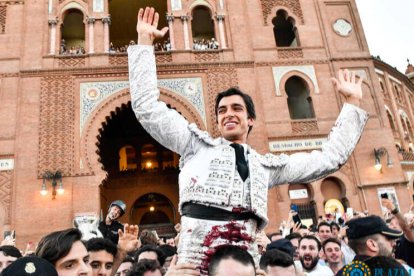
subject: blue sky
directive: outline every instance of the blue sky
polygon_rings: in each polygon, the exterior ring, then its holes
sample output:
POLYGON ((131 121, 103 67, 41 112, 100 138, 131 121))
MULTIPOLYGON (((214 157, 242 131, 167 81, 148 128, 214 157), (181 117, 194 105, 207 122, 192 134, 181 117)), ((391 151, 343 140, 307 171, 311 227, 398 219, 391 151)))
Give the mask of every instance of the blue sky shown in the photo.
POLYGON ((407 58, 410 59, 410 63, 414 64, 414 0, 356 0, 363 27, 371 54, 375 56, 379 55, 382 60, 404 73, 407 65, 407 58))

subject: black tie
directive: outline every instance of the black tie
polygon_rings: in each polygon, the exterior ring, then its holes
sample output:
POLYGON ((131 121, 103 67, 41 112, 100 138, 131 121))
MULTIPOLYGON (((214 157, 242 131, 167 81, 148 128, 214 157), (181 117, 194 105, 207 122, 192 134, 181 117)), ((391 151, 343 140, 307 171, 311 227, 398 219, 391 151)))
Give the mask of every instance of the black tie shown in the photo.
POLYGON ((234 143, 230 144, 230 146, 234 148, 235 152, 236 160, 236 164, 239 174, 241 177, 244 182, 247 178, 249 174, 249 171, 247 163, 245 157, 244 152, 244 148, 242 145, 234 143))

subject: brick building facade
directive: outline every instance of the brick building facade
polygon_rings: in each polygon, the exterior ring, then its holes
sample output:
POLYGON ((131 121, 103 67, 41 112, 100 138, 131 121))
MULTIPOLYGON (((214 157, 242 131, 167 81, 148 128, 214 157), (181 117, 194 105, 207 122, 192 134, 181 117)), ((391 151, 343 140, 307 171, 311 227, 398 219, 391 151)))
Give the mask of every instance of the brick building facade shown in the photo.
MULTIPOLYGON (((269 0, 158 0, 156 9, 167 16, 161 18, 160 24, 170 27, 168 40, 158 41, 157 62, 161 99, 200 127, 217 136, 213 106, 215 94, 231 86, 237 86, 251 95, 257 107, 258 118, 248 141, 258 152, 291 153, 296 151, 317 149, 329 133, 344 101, 335 91, 330 79, 338 69, 347 68, 364 77, 362 106, 371 116, 361 141, 346 165, 330 176, 310 184, 285 185, 271 189, 269 193, 269 232, 277 229, 280 221, 285 219, 292 202, 298 204, 303 218, 313 218, 324 213, 325 203, 332 198, 344 206, 379 214, 381 209, 378 193, 385 191, 395 195, 401 208, 407 208, 411 204, 412 186, 410 179, 414 164, 411 151, 414 89, 410 79, 383 62, 371 58, 354 0, 345 1, 269 0), (377 161, 383 164, 381 171, 376 170, 374 149, 379 149, 377 161), (394 162, 392 168, 386 165, 387 157, 394 162)), ((0 1, 0 230, 16 229, 18 245, 37 240, 46 233, 71 226, 74 216, 84 213, 104 213, 111 200, 123 199, 129 207, 122 221, 156 228, 167 236, 173 224, 179 221, 177 176, 178 156, 156 143, 142 128, 133 116, 130 105, 126 45, 136 40, 135 24, 138 7, 155 3, 149 0, 124 3, 120 0, 74 0, 0 1), (60 174, 64 191, 52 198, 51 179, 56 178, 56 191, 60 186, 60 174), (40 189, 48 192, 47 196, 39 194, 40 189)))

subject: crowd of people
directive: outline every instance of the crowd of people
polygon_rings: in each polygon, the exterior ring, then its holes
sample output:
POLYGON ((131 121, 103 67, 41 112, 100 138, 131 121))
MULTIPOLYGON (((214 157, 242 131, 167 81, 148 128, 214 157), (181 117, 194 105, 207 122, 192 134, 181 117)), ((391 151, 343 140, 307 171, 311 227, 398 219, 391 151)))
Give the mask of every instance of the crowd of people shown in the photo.
POLYGON ((177 263, 177 246, 180 242, 181 225, 177 224, 175 228, 178 234, 174 237, 158 237, 156 231, 145 230, 139 231, 138 226, 123 225, 117 221, 125 212, 126 204, 119 200, 115 201, 109 206, 108 215, 99 225, 99 235, 88 240, 83 239, 85 233, 75 228, 58 231, 48 234, 41 239, 34 251, 20 250, 14 246, 15 240, 11 237, 7 237, 0 247, 0 275, 54 275, 65 276, 74 275, 104 276, 114 275, 118 276, 183 275, 201 275, 205 274, 218 276, 237 275, 279 275, 283 276, 306 275, 409 275, 414 272, 414 205, 404 214, 388 199, 382 199, 382 204, 387 210, 382 217, 355 212, 351 219, 346 213, 339 215, 325 214, 315 225, 306 226, 293 218, 299 216, 293 209, 285 222, 281 223, 279 231, 272 233, 258 232, 255 238, 261 256, 257 260, 243 248, 229 243, 213 249, 208 261, 208 273, 200 273, 200 268, 190 263, 177 263), (349 274, 360 270, 367 274, 349 274))
MULTIPOLYGON (((200 40, 193 40, 193 50, 198 51, 212 50, 216 50, 220 47, 218 43, 213 37, 209 40, 202 39, 200 40)), ((66 43, 64 39, 61 40, 59 55, 82 55, 86 53, 84 47, 79 45, 75 47, 76 46, 67 47, 66 43)), ((113 42, 110 42, 109 47, 109 53, 126 53, 129 46, 136 45, 136 41, 132 40, 126 45, 114 46, 113 42)), ((156 42, 154 45, 154 50, 157 52, 166 52, 171 51, 171 43, 168 37, 167 39, 162 42, 156 42)))
POLYGON ((76 46, 67 47, 66 43, 64 39, 61 40, 59 55, 83 55, 86 53, 84 47, 80 45, 76 46))
MULTIPOLYGON (((217 94, 214 108, 217 126, 221 136, 216 140, 158 100, 156 65, 153 47, 155 39, 161 39, 166 35, 168 28, 157 29, 159 15, 153 8, 147 7, 138 11, 138 45, 128 45, 128 58, 131 101, 136 116, 140 123, 158 142, 181 156, 179 181, 181 224, 176 226, 177 236, 164 241, 151 231, 139 231, 138 226, 123 224, 117 221, 126 211, 126 204, 119 200, 112 202, 105 217, 96 229, 90 227, 72 228, 51 233, 43 237, 39 242, 33 256, 22 257, 13 255, 14 260, 6 259, 19 250, 0 251, 1 260, 7 265, 1 275, 144 275, 210 275, 217 276, 238 275, 242 276, 259 275, 410 275, 414 262, 413 207, 404 216, 391 200, 382 197, 382 204, 388 211, 385 218, 364 212, 353 214, 352 218, 345 214, 328 214, 313 225, 307 226, 303 224, 297 210, 293 205, 287 221, 282 224, 279 232, 266 235, 268 188, 286 183, 309 183, 326 176, 339 169, 346 162, 359 140, 368 119, 368 113, 359 107, 362 96, 362 78, 358 79, 355 73, 348 70, 338 70, 338 78, 332 78, 333 86, 345 97, 345 103, 330 133, 321 150, 289 155, 261 155, 247 145, 247 138, 255 123, 256 115, 253 100, 249 95, 234 87, 217 94)), ((200 42, 200 50, 207 49, 209 42, 200 42)))
POLYGON ((193 50, 199 51, 210 50, 217 50, 219 47, 219 45, 215 38, 211 38, 210 40, 206 40, 204 39, 196 40, 196 38, 193 42, 193 50))

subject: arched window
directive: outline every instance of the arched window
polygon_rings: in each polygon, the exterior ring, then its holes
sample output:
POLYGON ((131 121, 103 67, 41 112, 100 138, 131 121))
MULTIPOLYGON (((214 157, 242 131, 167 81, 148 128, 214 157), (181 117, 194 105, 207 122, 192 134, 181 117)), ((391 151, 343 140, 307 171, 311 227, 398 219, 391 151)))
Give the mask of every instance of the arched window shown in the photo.
POLYGON ((288 17, 287 11, 280 10, 276 12, 276 17, 272 21, 274 28, 273 28, 276 45, 278 47, 297 47, 299 44, 297 34, 297 30, 295 26, 295 21, 292 17, 288 17))
POLYGON ((131 209, 131 215, 130 219, 132 223, 139 224, 152 224, 169 223, 173 223, 175 219, 175 212, 174 207, 170 199, 165 196, 161 194, 155 193, 149 193, 143 195, 136 200, 131 209))
POLYGON ((407 117, 406 119, 406 123, 408 131, 409 134, 411 139, 410 140, 414 137, 413 132, 413 130, 409 120, 408 119, 407 117))
POLYGON ((400 118, 403 129, 404 135, 404 139, 408 140, 409 138, 409 134, 408 129, 405 118, 403 115, 400 115, 400 118))
POLYGON ((80 10, 76 9, 69 9, 65 14, 63 23, 61 26, 61 37, 60 54, 85 54, 85 28, 83 20, 83 14, 80 10))
POLYGON ((162 152, 162 169, 165 170, 174 170, 178 168, 179 160, 179 156, 175 153, 171 151, 167 150, 163 151, 162 152))
POLYGON ((380 84, 381 92, 384 93, 385 92, 384 85, 381 79, 380 80, 380 84))
POLYGON ((387 108, 386 111, 387 115, 390 125, 390 126, 393 132, 397 131, 396 130, 393 117, 392 116, 389 110, 387 108))
POLYGON ((403 101, 402 95, 401 94, 397 86, 395 85, 394 84, 394 88, 396 99, 397 97, 397 102, 402 103, 403 101))
POLYGON ((157 153, 155 146, 152 144, 147 144, 142 147, 141 152, 141 169, 144 170, 153 170, 158 168, 159 166, 158 162, 157 153))
POLYGON ((307 83, 301 78, 297 76, 292 76, 286 81, 285 86, 285 90, 287 94, 288 98, 287 99, 289 111, 291 119, 306 119, 315 117, 314 112, 312 101, 307 83))
POLYGON ((135 148, 131 146, 127 145, 128 146, 123 146, 119 151, 119 169, 120 171, 133 170, 137 169, 136 154, 135 148))
POLYGON ((218 48, 217 40, 215 35, 214 22, 212 18, 211 11, 207 7, 203 6, 198 6, 193 9, 192 14, 192 20, 191 24, 193 41, 193 49, 196 50, 219 49, 218 48))

